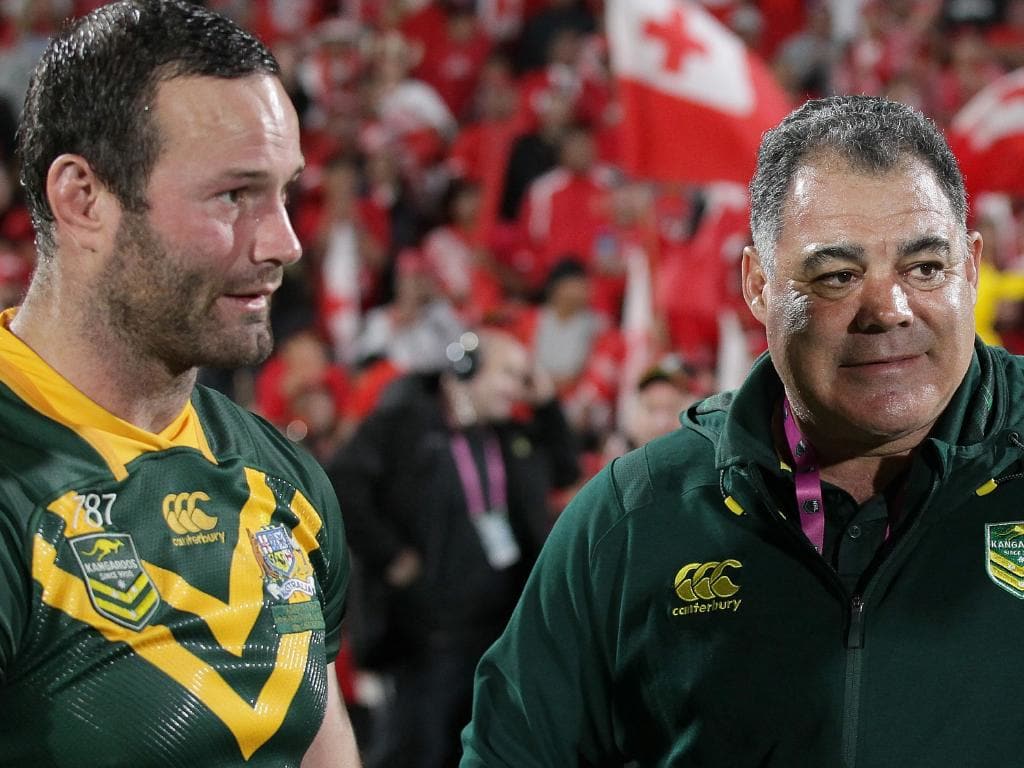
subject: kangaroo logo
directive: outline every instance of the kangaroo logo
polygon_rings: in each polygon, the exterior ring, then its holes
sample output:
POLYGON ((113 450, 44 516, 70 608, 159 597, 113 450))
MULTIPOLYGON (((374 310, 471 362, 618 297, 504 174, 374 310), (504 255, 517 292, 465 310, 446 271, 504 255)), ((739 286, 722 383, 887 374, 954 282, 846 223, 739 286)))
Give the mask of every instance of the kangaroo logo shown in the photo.
POLYGON ((96 561, 101 561, 107 556, 117 551, 123 546, 124 542, 120 540, 113 540, 106 538, 99 538, 94 541, 92 549, 82 553, 83 556, 90 557, 95 557, 96 561))
POLYGON ((197 505, 199 501, 209 501, 210 497, 202 491, 173 493, 164 497, 162 505, 163 516, 169 528, 176 534, 180 535, 212 530, 217 524, 217 518, 208 514, 197 505))
POLYGON ((68 540, 76 560, 93 609, 106 619, 134 631, 139 631, 151 620, 160 604, 159 595, 144 568, 131 535, 122 532, 79 536, 68 540), (117 556, 107 560, 103 559, 116 552, 117 556))

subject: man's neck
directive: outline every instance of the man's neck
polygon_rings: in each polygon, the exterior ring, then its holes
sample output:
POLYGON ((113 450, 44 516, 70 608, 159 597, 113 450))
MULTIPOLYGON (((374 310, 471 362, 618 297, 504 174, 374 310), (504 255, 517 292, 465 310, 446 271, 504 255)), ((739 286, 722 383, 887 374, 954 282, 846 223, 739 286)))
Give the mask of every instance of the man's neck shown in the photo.
MULTIPOLYGON (((818 471, 821 479, 846 491, 860 504, 883 491, 908 468, 917 447, 926 437, 929 430, 925 429, 893 440, 872 445, 856 445, 848 436, 841 440, 830 440, 800 425, 800 433, 813 447, 816 454, 818 471)), ((773 431, 776 444, 785 454, 789 452, 780 408, 773 420, 773 431)))
POLYGON ((117 417, 149 432, 159 433, 179 416, 190 398, 196 379, 196 369, 175 375, 161 363, 138 354, 104 328, 81 320, 73 307, 62 305, 49 297, 31 293, 11 322, 10 330, 60 375, 94 402, 117 417))
POLYGON ((822 479, 848 492, 859 505, 885 491, 895 479, 903 475, 910 463, 913 455, 912 451, 901 455, 891 455, 879 457, 869 456, 850 459, 820 467, 820 474, 822 479))

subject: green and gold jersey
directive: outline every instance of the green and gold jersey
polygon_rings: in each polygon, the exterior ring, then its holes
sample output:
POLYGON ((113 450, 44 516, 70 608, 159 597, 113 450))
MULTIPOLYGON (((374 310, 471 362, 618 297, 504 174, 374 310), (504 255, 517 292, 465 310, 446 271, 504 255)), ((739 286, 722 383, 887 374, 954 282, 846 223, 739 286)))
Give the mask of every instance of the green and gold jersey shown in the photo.
POLYGON ((340 514, 331 487, 317 464, 267 425, 217 393, 198 387, 185 411, 162 434, 147 433, 109 414, 71 386, 6 329, 11 315, 0 316, 0 766, 297 766, 322 722, 326 701, 326 666, 335 656, 349 570, 340 514))

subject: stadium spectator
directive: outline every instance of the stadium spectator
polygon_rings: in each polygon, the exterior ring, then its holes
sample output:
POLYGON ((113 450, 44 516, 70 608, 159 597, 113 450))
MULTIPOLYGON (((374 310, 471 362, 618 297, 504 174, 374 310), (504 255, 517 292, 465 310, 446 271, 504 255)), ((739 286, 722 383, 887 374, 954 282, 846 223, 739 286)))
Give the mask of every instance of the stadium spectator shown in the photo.
POLYGON ((455 178, 449 185, 441 202, 444 223, 428 232, 423 241, 423 255, 437 278, 442 292, 457 310, 463 321, 468 325, 478 324, 497 315, 504 300, 504 293, 497 266, 482 235, 479 225, 481 195, 479 185, 455 178))
POLYGON ((562 32, 568 30, 580 35, 592 33, 596 28, 596 17, 592 9, 578 0, 546 0, 546 4, 528 18, 518 39, 516 61, 518 71, 524 73, 530 70, 540 68, 550 61, 549 56, 553 41, 562 32))
POLYGON ((313 327, 303 327, 278 340, 277 349, 260 370, 255 380, 254 409, 277 426, 291 439, 306 446, 319 460, 327 461, 350 431, 351 425, 344 417, 350 386, 349 377, 344 368, 333 362, 331 348, 313 327))
POLYGON ((449 348, 450 366, 438 375, 407 377, 394 382, 342 451, 330 472, 339 496, 345 498, 346 520, 363 588, 371 591, 369 616, 352 615, 353 646, 358 663, 384 672, 395 683, 385 742, 367 753, 367 766, 445 768, 456 765, 460 751, 458 734, 469 716, 472 674, 478 657, 495 638, 508 617, 550 525, 547 497, 551 489, 574 481, 577 473, 575 445, 548 380, 530 366, 526 349, 507 332, 486 330, 465 334, 449 348), (513 421, 514 406, 524 399, 533 405, 533 417, 527 422, 513 421))
POLYGON ((388 360, 398 372, 427 372, 440 370, 445 364, 445 349, 448 343, 462 332, 464 326, 451 303, 437 288, 437 279, 434 270, 422 253, 414 249, 405 249, 397 257, 395 273, 395 294, 392 302, 372 308, 367 312, 363 328, 355 346, 355 362, 362 368, 381 360, 388 360))
POLYGON ((359 333, 365 308, 373 305, 382 293, 383 276, 387 265, 386 214, 372 199, 360 196, 361 174, 354 158, 338 157, 331 161, 323 170, 322 197, 318 205, 308 207, 299 220, 298 228, 312 252, 311 257, 315 272, 314 281, 318 288, 319 317, 322 325, 326 330, 336 359, 351 363, 355 354, 355 340, 359 333))
POLYGON ((517 324, 517 335, 526 340, 538 365, 553 379, 556 389, 563 401, 571 399, 572 393, 581 381, 594 347, 601 335, 610 328, 608 319, 592 309, 591 302, 591 279, 581 259, 568 254, 553 265, 546 279, 543 304, 521 316, 517 324))
POLYGON ((455 118, 436 90, 424 81, 411 77, 411 71, 424 55, 422 46, 410 43, 397 31, 389 31, 376 40, 372 71, 373 100, 378 118, 387 136, 397 141, 404 169, 412 177, 443 159, 447 146, 458 130, 455 118))
POLYGON ((520 216, 527 240, 535 255, 534 271, 528 276, 532 284, 539 288, 558 257, 566 252, 580 255, 592 272, 601 271, 597 264, 604 256, 600 239, 610 223, 612 173, 610 168, 596 164, 593 138, 587 128, 577 125, 566 128, 558 150, 558 165, 532 181, 527 189, 520 216))
POLYGON ((531 182, 557 165, 561 143, 572 124, 572 101, 564 96, 554 95, 545 102, 536 130, 521 134, 512 145, 505 178, 501 208, 501 217, 507 221, 516 221, 519 217, 523 198, 531 182))
POLYGON ((428 3, 418 12, 405 19, 402 29, 408 40, 418 42, 423 53, 412 74, 434 88, 457 119, 464 120, 470 115, 473 99, 484 62, 490 55, 493 45, 491 40, 479 25, 471 0, 444 0, 436 3, 428 3))
POLYGON ((475 120, 464 125, 455 139, 450 153, 448 166, 453 177, 466 179, 479 185, 482 196, 478 221, 479 234, 489 243, 495 239, 509 158, 514 141, 521 133, 520 121, 517 116, 519 97, 508 60, 500 55, 494 55, 483 65, 476 97, 475 120))

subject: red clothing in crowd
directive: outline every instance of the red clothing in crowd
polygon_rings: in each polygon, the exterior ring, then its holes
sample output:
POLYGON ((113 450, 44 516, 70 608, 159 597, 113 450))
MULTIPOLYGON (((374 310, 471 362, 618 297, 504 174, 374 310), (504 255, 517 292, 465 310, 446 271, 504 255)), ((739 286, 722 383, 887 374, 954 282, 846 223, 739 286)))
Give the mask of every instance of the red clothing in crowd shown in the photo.
POLYGON ((573 105, 573 116, 575 120, 589 126, 598 126, 610 97, 607 87, 581 75, 578 68, 556 63, 541 69, 527 72, 519 81, 524 109, 521 114, 521 132, 537 131, 540 121, 539 117, 547 108, 547 101, 554 93, 566 97, 573 105))
MULTIPOLYGON (((266 418, 275 424, 284 427, 298 416, 292 409, 292 398, 301 392, 290 393, 285 391, 284 383, 288 375, 288 363, 281 355, 274 355, 261 369, 255 383, 255 408, 266 418)), ((332 395, 337 414, 345 413, 346 403, 350 389, 349 381, 344 371, 338 366, 330 365, 325 367, 315 379, 304 385, 304 391, 314 388, 327 390, 332 395)))
POLYGON ((709 211, 691 242, 666 248, 661 259, 655 289, 655 303, 657 310, 665 319, 672 347, 697 368, 715 368, 719 343, 719 315, 726 310, 733 310, 748 331, 750 350, 753 355, 764 350, 763 331, 751 316, 743 298, 740 280, 740 263, 743 247, 750 242, 747 207, 725 205, 709 211))
POLYGON ((249 28, 267 45, 272 46, 283 40, 298 40, 307 35, 314 26, 327 16, 327 0, 251 0, 249 28))
POLYGON ((466 325, 475 325, 497 312, 505 299, 500 282, 486 261, 486 253, 480 244, 478 237, 455 226, 443 226, 433 229, 425 238, 423 244, 423 254, 437 280, 442 293, 449 299, 466 325))
POLYGON ((542 283, 550 267, 565 255, 574 254, 590 268, 594 267, 599 247, 599 235, 609 227, 609 205, 610 179, 606 169, 595 169, 586 175, 576 174, 559 167, 539 177, 532 182, 525 197, 522 212, 523 227, 536 258, 530 279, 536 287, 542 283))
POLYGON ((481 69, 492 49, 492 42, 471 14, 460 20, 459 36, 454 36, 447 13, 437 4, 430 3, 402 20, 401 31, 409 41, 419 44, 421 51, 419 63, 412 71, 412 76, 424 81, 434 88, 457 118, 465 118, 469 113, 481 69))
POLYGON ((479 234, 488 242, 499 216, 509 155, 514 141, 519 134, 518 122, 515 116, 505 120, 489 120, 472 124, 463 129, 456 138, 450 152, 449 167, 456 176, 465 178, 478 184, 481 192, 481 205, 478 221, 479 234))

